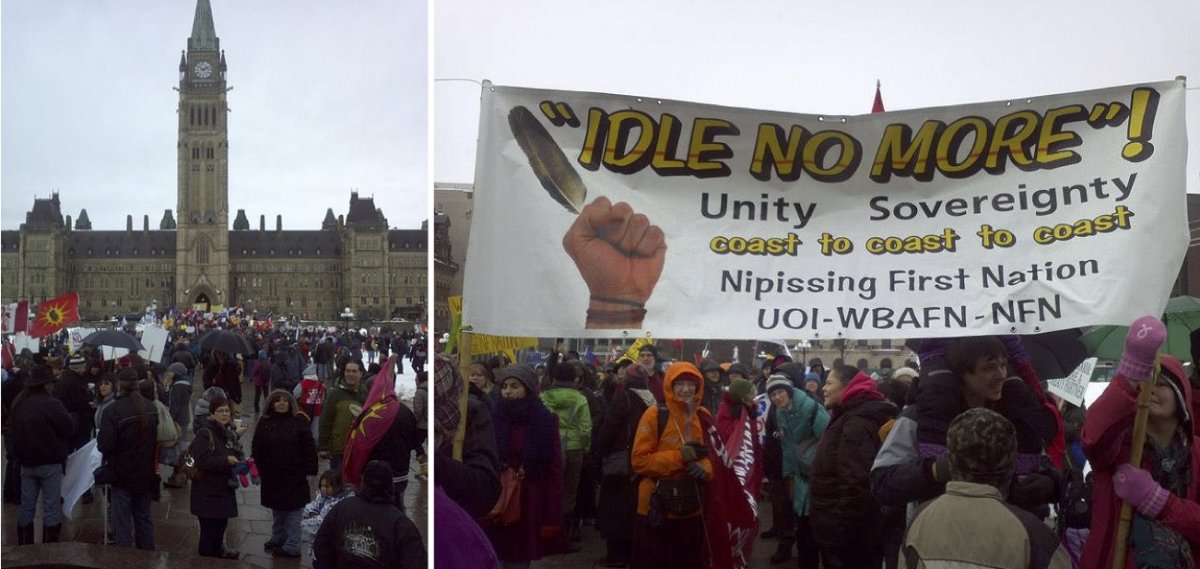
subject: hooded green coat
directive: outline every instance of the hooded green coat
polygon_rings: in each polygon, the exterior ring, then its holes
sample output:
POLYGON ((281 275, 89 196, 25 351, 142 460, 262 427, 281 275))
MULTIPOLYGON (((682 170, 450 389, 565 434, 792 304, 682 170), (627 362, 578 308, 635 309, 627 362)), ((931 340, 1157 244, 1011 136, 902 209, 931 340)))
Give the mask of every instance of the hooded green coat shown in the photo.
POLYGON ((791 395, 791 406, 786 409, 776 409, 777 425, 781 435, 782 455, 782 470, 784 477, 792 477, 793 491, 793 510, 800 516, 808 515, 810 507, 810 480, 799 473, 797 456, 795 451, 798 444, 811 436, 820 436, 828 424, 831 417, 825 408, 799 389, 793 388, 791 395))
POLYGON ((589 407, 586 398, 579 390, 568 387, 552 387, 542 393, 540 397, 544 405, 559 417, 560 432, 565 439, 564 446, 565 451, 580 450, 587 451, 590 445, 592 426, 589 407))

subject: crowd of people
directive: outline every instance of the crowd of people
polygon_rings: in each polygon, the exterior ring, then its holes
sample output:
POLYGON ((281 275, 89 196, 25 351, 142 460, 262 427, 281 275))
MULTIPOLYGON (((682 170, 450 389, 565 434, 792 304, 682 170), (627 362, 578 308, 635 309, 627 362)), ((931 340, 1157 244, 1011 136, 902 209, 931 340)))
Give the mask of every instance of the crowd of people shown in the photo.
POLYGON ((1178 359, 1156 353, 1165 336, 1161 322, 1149 317, 1134 323, 1114 379, 1089 410, 1047 392, 1018 336, 915 340, 917 360, 877 377, 837 361, 828 370, 819 359, 796 363, 786 356, 768 356, 756 370, 738 362, 668 362, 649 344, 636 357, 598 367, 560 349, 537 368, 496 356, 462 363, 438 354, 434 368, 436 566, 527 568, 533 561, 578 552, 584 529, 593 523, 605 543, 605 555, 593 566, 648 568, 748 567, 752 548, 774 547, 769 563, 815 569, 903 567, 1108 568, 1117 555, 1127 555, 1129 568, 1195 568, 1195 547, 1200 546, 1199 463, 1194 382, 1178 359), (1152 386, 1142 463, 1130 465, 1138 385, 1152 386), (1126 538, 1117 538, 1121 505, 1133 508, 1126 538))
POLYGON ((257 332, 244 326, 228 332, 242 336, 248 348, 236 353, 200 348, 202 331, 175 334, 161 363, 146 361, 135 354, 105 361, 100 348, 89 345, 70 352, 62 335, 45 339, 42 353, 21 352, 4 371, 3 396, 5 457, 4 502, 20 503, 16 544, 33 544, 38 500, 42 505, 42 543, 61 539, 64 466, 70 454, 95 440, 103 464, 94 472, 95 486, 81 498, 85 504, 104 496, 110 530, 106 543, 155 550, 151 502, 159 500, 162 487, 189 489, 190 513, 198 519, 198 556, 239 560, 243 554, 226 546, 228 521, 238 516, 238 492, 252 484, 260 486, 261 506, 271 511, 274 525, 264 549, 276 558, 299 558, 306 542, 315 567, 425 567, 427 550, 416 526, 405 513, 404 496, 409 480, 411 458, 425 456, 425 405, 399 401, 393 383, 406 358, 423 383, 424 338, 410 333, 364 337, 355 332, 257 332), (253 437, 243 416, 253 412, 253 437), (243 391, 254 395, 243 402, 243 391))

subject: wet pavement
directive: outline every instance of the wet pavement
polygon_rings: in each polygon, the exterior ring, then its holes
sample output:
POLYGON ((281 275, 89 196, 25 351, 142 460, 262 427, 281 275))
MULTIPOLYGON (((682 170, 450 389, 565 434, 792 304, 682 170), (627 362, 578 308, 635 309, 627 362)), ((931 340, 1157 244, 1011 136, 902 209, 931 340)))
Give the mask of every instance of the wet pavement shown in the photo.
MULTIPOLYGON (((76 504, 72 519, 64 521, 60 543, 16 547, 16 523, 19 506, 4 503, 0 520, 2 529, 0 554, 5 568, 52 563, 72 566, 102 568, 123 567, 137 568, 276 567, 311 567, 307 544, 303 545, 301 559, 274 559, 262 546, 271 537, 272 511, 261 506, 259 485, 237 490, 238 518, 230 518, 225 538, 227 547, 240 551, 242 556, 239 562, 199 557, 197 553, 199 530, 197 518, 190 513, 190 488, 163 488, 160 502, 152 502, 151 512, 155 523, 155 552, 103 545, 104 522, 100 497, 91 504, 76 504)), ((427 521, 427 482, 413 476, 405 494, 406 509, 428 544, 427 521)), ((250 428, 243 437, 243 447, 248 453, 256 418, 253 413, 253 386, 244 385, 242 417, 250 428)), ((40 507, 35 527, 35 544, 41 541, 40 507)), ((173 467, 162 466, 161 478, 166 480, 173 467)), ((321 472, 328 467, 328 460, 321 460, 318 468, 321 472)), ((196 389, 193 404, 203 389, 196 389)), ((410 469, 415 471, 418 465, 414 460, 410 469)), ((315 479, 310 489, 316 492, 315 479)))

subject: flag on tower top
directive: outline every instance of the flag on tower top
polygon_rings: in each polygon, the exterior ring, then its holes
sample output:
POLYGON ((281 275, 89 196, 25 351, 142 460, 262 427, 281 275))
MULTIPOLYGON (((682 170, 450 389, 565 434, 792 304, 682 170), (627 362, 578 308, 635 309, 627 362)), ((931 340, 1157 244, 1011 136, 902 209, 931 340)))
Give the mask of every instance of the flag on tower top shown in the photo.
POLYGON ((881 89, 881 82, 877 79, 877 85, 876 92, 872 108, 872 113, 880 113, 885 111, 884 105, 882 100, 881 89))
POLYGON ((42 337, 58 332, 66 325, 80 320, 78 312, 78 296, 76 292, 70 292, 60 296, 40 303, 32 326, 29 333, 30 337, 42 337))

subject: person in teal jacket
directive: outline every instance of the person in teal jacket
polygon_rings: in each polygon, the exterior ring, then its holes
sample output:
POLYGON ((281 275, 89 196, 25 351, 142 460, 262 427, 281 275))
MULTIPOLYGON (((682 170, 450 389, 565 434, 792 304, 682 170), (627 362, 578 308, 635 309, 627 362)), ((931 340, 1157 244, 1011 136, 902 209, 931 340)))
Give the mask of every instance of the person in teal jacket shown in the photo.
POLYGON ((559 418, 559 425, 565 451, 564 470, 564 507, 565 525, 569 534, 577 533, 578 527, 573 515, 584 457, 590 447, 592 426, 589 406, 586 398, 578 389, 579 369, 570 362, 563 362, 553 368, 554 383, 540 395, 543 404, 559 418))
POLYGON ((776 409, 777 432, 770 434, 780 439, 782 450, 782 471, 784 478, 790 480, 790 485, 793 509, 796 519, 795 543, 798 550, 798 566, 802 569, 818 569, 819 547, 813 539, 809 520, 810 502, 811 470, 801 468, 801 457, 806 454, 810 460, 815 453, 817 440, 828 424, 830 416, 823 406, 799 389, 784 375, 773 375, 768 378, 766 389, 769 398, 776 409))

